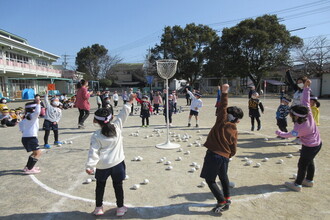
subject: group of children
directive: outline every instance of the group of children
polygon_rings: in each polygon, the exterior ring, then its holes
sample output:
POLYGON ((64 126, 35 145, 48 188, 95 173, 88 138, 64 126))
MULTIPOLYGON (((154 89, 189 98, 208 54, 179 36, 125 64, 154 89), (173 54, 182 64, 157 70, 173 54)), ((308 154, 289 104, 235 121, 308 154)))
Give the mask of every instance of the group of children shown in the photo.
MULTIPOLYGON (((124 198, 123 181, 126 175, 126 171, 122 132, 123 126, 129 116, 134 100, 141 104, 142 126, 149 126, 149 116, 156 110, 152 108, 147 96, 138 97, 136 93, 130 92, 122 109, 114 121, 113 109, 102 104, 95 113, 93 122, 98 124, 101 128, 92 134, 86 167, 86 172, 91 175, 95 175, 96 181, 96 206, 93 214, 98 215, 104 214, 103 203, 106 181, 111 176, 116 199, 117 205, 117 216, 122 216, 128 211, 124 204, 124 198)), ((231 203, 229 186, 228 169, 229 159, 235 155, 237 150, 237 140, 238 136, 237 125, 244 116, 242 109, 235 106, 228 107, 228 97, 229 85, 225 84, 218 88, 218 94, 216 106, 216 120, 208 135, 204 145, 207 149, 200 177, 204 178, 217 202, 213 212, 221 212, 229 209, 231 203), (214 180, 219 177, 222 187, 222 192, 214 180)), ((319 102, 310 97, 310 88, 311 80, 302 79, 303 85, 300 96, 301 102, 289 108, 290 99, 283 96, 276 114, 277 124, 280 130, 275 132, 280 138, 299 137, 302 143, 301 155, 298 164, 298 176, 294 182, 285 182, 286 186, 296 191, 301 191, 302 185, 312 187, 315 169, 314 158, 321 149, 322 143, 316 121, 313 117, 311 104, 319 107, 319 102), (291 117, 294 124, 293 131, 287 132, 287 114, 291 117)), ((39 126, 39 118, 41 110, 41 100, 37 99, 33 102, 25 103, 25 113, 19 125, 22 134, 22 143, 27 152, 32 152, 23 171, 27 174, 40 173, 40 168, 35 166, 41 155, 37 137, 39 126)), ((62 114, 59 99, 55 97, 48 101, 48 93, 46 92, 45 100, 46 113, 43 127, 45 131, 44 142, 48 144, 48 138, 50 130, 54 130, 55 143, 59 143, 58 138, 58 123, 62 114)), ((254 130, 254 119, 258 123, 257 130, 261 129, 259 108, 263 111, 263 107, 256 93, 252 93, 249 102, 249 115, 251 119, 251 130, 254 130)), ((187 125, 191 127, 191 118, 195 115, 196 123, 198 128, 198 114, 203 105, 200 94, 191 92, 186 89, 192 101, 187 125)), ((168 100, 169 112, 174 112, 173 95, 169 95, 168 100)), ((160 98, 155 104, 164 104, 160 98)), ((161 94, 156 93, 153 100, 161 94)), ((173 122, 169 114, 169 123, 173 122)), ((318 116, 318 111, 314 114, 318 116)))
POLYGON ((5 98, 1 98, 0 101, 0 119, 1 123, 0 126, 4 128, 8 127, 12 127, 15 126, 21 121, 23 113, 23 108, 21 107, 14 109, 9 109, 5 98))

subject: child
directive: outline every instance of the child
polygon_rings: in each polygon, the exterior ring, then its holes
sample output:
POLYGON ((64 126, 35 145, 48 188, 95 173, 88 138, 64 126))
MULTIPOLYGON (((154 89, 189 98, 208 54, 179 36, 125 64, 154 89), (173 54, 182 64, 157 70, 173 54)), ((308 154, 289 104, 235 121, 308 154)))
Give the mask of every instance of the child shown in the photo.
POLYGON ((1 98, 0 101, 0 112, 2 112, 4 110, 8 110, 7 101, 5 98, 1 98))
POLYGON ((286 138, 295 137, 299 137, 302 143, 302 147, 298 164, 298 168, 297 177, 294 182, 285 182, 285 185, 289 188, 295 191, 300 192, 302 189, 302 185, 309 187, 313 186, 314 181, 313 181, 315 169, 314 162, 314 158, 318 153, 322 147, 322 143, 319 131, 317 126, 314 120, 310 107, 310 90, 311 81, 307 79, 304 84, 304 87, 302 95, 301 105, 296 105, 290 108, 290 116, 294 124, 294 129, 290 132, 275 131, 277 135, 286 138))
POLYGON ((124 91, 122 95, 123 104, 125 105, 127 102, 128 98, 127 91, 124 91))
POLYGON ((109 96, 105 96, 102 103, 103 103, 102 106, 102 108, 106 108, 110 110, 112 115, 113 113, 113 106, 111 104, 110 97, 109 96))
MULTIPOLYGON (((171 95, 170 93, 168 99, 169 103, 168 101, 169 113, 168 112, 169 116, 169 121, 168 119, 169 126, 172 126, 172 117, 174 110, 175 106, 174 108, 174 102, 172 93, 171 95)), ((167 115, 166 102, 164 104, 164 109, 163 113, 165 117, 165 122, 167 125, 167 115)), ((166 101, 166 99, 164 100, 166 101)))
POLYGON ((159 91, 157 91, 154 96, 153 99, 153 105, 154 109, 153 110, 154 114, 157 114, 158 116, 159 112, 159 107, 161 103, 162 105, 163 101, 161 95, 159 91))
POLYGON ((203 105, 203 103, 201 99, 201 94, 197 93, 194 93, 190 92, 188 88, 186 88, 186 92, 190 95, 191 103, 190 108, 190 112, 188 120, 188 127, 192 126, 191 125, 191 119, 194 114, 196 122, 196 127, 199 127, 198 120, 198 115, 200 110, 203 105))
POLYGON ((47 90, 44 98, 45 102, 46 111, 45 118, 43 125, 43 129, 45 130, 44 141, 44 148, 49 149, 50 145, 48 144, 48 140, 50 132, 50 130, 53 130, 54 136, 55 142, 54 140, 54 145, 58 145, 63 143, 58 140, 58 122, 60 121, 62 114, 62 110, 58 107, 60 106, 60 102, 58 98, 55 98, 57 97, 51 99, 51 104, 49 103, 48 98, 48 90, 47 90))
POLYGON ((259 94, 256 92, 252 94, 250 99, 249 100, 248 104, 249 110, 249 117, 251 117, 251 131, 254 131, 254 122, 255 118, 258 124, 257 130, 259 131, 261 128, 261 124, 260 117, 259 106, 262 113, 264 113, 264 109, 263 105, 259 99, 259 94))
POLYGON ((229 209, 230 203, 231 205, 229 187, 229 181, 227 173, 228 169, 229 158, 233 157, 236 153, 238 132, 236 125, 244 115, 243 110, 235 106, 228 108, 228 95, 229 85, 225 84, 221 87, 222 93, 220 102, 217 106, 216 115, 217 116, 215 124, 209 133, 206 141, 204 145, 207 149, 206 155, 204 159, 204 162, 200 177, 204 178, 214 196, 217 200, 217 205, 212 211, 218 213, 229 209), (217 176, 219 176, 223 191, 223 195, 215 181, 217 176))
POLYGON ((149 127, 149 119, 151 112, 152 114, 152 109, 151 104, 148 100, 148 96, 144 95, 141 101, 137 96, 135 100, 141 104, 141 109, 140 116, 142 119, 142 127, 149 127), (146 125, 145 123, 146 120, 146 125))
POLYGON ((0 115, 1 127, 6 128, 7 126, 8 121, 11 120, 9 113, 9 110, 5 108, 2 109, 4 110, 2 110, 0 115))
POLYGON ((319 103, 318 98, 314 96, 310 97, 310 103, 313 116, 315 122, 318 127, 320 124, 319 120, 320 116, 320 110, 319 112, 320 102, 319 103))
POLYGON ((178 97, 176 91, 174 91, 176 90, 172 91, 174 107, 174 114, 178 113, 177 112, 177 105, 178 97))
POLYGON ((102 102, 101 95, 100 91, 97 91, 96 96, 96 100, 98 107, 98 109, 100 109, 102 105, 102 102))
POLYGON ((117 107, 119 98, 117 91, 114 91, 113 97, 114 105, 115 109, 117 107))
POLYGON ((128 104, 124 105, 121 111, 117 116, 116 120, 111 123, 113 116, 109 109, 102 108, 97 110, 94 117, 94 123, 98 123, 102 128, 94 132, 91 138, 91 143, 88 156, 88 160, 86 164, 86 172, 90 175, 94 173, 94 168, 96 168, 95 179, 96 177, 96 207, 93 213, 95 215, 103 215, 103 199, 106 182, 108 177, 111 176, 115 193, 117 205, 117 216, 123 216, 127 211, 127 207, 124 206, 124 194, 122 185, 126 175, 125 171, 126 169, 124 160, 125 158, 123 148, 123 140, 122 133, 123 125, 129 114, 131 105, 134 99, 135 95, 131 95, 129 98, 128 104))
POLYGON ((22 133, 22 143, 27 152, 31 152, 32 150, 32 153, 29 157, 26 165, 24 169, 23 170, 25 174, 34 174, 39 173, 41 172, 40 168, 35 166, 41 155, 41 151, 39 148, 38 139, 37 139, 39 127, 39 118, 41 108, 40 103, 40 99, 35 102, 30 102, 25 104, 25 114, 24 118, 19 124, 19 128, 22 133))
POLYGON ((288 132, 287 127, 287 115, 289 114, 290 110, 289 104, 291 101, 291 99, 284 97, 282 97, 280 106, 278 108, 276 112, 276 116, 277 124, 280 130, 284 132, 288 132))

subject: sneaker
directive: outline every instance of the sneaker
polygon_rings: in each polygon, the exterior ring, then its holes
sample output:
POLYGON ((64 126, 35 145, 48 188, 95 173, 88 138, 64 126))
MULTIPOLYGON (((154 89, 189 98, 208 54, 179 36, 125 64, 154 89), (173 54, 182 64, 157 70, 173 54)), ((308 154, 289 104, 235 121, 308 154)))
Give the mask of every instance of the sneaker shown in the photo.
POLYGON ((200 127, 198 126, 200 125, 196 124, 196 128, 200 127))
POLYGON ((141 126, 142 128, 146 126, 144 125, 141 126))
MULTIPOLYGON (((29 169, 25 166, 23 169, 23 172, 27 171, 29 169)), ((32 167, 35 168, 33 169, 40 170, 40 168, 38 167, 32 167)))
POLYGON ((25 169, 27 170, 23 172, 26 174, 36 174, 41 172, 41 170, 36 168, 37 167, 33 167, 31 170, 27 169, 25 169))
POLYGON ((59 141, 55 141, 54 144, 55 145, 63 144, 63 142, 59 141))
POLYGON ((50 149, 52 147, 48 144, 45 144, 44 147, 46 149, 50 149))
POLYGON ((254 127, 251 127, 251 131, 254 131, 254 127))
POLYGON ((104 214, 103 210, 103 206, 99 207, 95 207, 95 210, 93 212, 94 215, 99 216, 104 214))
POLYGON ((302 183, 303 186, 309 187, 313 187, 314 181, 309 180, 305 179, 304 179, 302 183))
POLYGON ((298 185, 294 182, 285 182, 285 185, 290 189, 297 192, 301 192, 302 190, 302 186, 300 185, 298 185))
POLYGON ((116 214, 118 217, 122 216, 127 212, 128 208, 124 206, 123 207, 117 208, 116 214))
POLYGON ((192 126, 190 125, 192 124, 188 123, 188 127, 192 126))
POLYGON ((212 212, 217 213, 219 213, 225 211, 229 209, 229 204, 225 203, 221 204, 217 204, 216 207, 215 206, 212 210, 212 212))
POLYGON ((260 126, 258 126, 257 131, 261 130, 262 127, 260 126))

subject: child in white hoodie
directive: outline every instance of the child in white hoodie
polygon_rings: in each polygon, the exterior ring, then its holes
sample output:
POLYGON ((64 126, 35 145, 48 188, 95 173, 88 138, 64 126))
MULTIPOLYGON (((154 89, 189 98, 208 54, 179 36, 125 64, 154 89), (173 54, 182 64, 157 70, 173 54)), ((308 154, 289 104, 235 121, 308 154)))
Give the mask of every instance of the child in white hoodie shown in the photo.
POLYGON ((106 108, 102 108, 97 110, 94 115, 94 122, 100 125, 101 129, 94 132, 91 138, 91 143, 86 166, 86 172, 90 175, 94 173, 94 169, 96 168, 95 179, 96 177, 96 207, 93 213, 95 215, 104 215, 103 206, 103 199, 106 182, 108 177, 111 176, 115 193, 117 206, 117 216, 123 216, 127 211, 127 207, 124 206, 124 194, 122 185, 126 175, 125 171, 126 169, 124 159, 125 159, 123 147, 123 139, 122 134, 123 124, 126 120, 130 112, 131 106, 135 97, 135 94, 130 95, 128 103, 123 106, 123 108, 112 123, 113 116, 111 110, 106 108))

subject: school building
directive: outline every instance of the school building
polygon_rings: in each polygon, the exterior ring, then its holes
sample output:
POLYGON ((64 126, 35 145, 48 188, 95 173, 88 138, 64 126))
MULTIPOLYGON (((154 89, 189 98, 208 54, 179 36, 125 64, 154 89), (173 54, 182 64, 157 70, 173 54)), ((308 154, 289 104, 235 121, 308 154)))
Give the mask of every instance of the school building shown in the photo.
POLYGON ((62 76, 63 70, 54 68, 52 64, 60 58, 59 56, 35 47, 31 46, 26 39, 23 38, 16 35, 0 29, 0 95, 14 99, 18 99, 22 98, 22 93, 24 89, 33 89, 36 94, 43 94, 49 84, 55 84, 55 89, 60 91, 63 93, 73 93, 72 89, 74 88, 73 83, 73 78, 63 78, 62 76))

